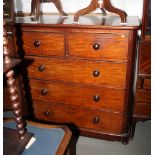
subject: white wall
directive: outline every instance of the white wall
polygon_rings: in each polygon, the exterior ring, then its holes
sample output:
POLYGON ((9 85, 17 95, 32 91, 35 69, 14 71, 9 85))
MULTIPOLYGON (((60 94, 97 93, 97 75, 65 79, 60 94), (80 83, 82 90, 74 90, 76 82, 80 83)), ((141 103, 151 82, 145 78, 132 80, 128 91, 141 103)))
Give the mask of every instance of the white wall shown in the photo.
MULTIPOLYGON (((111 0, 112 4, 116 7, 117 7, 126 11, 128 15, 135 16, 139 16, 141 19, 142 13, 143 0, 111 0)), ((81 9, 88 6, 90 4, 91 0, 61 0, 64 10, 68 13, 73 13, 80 9, 81 9)), ((24 13, 28 13, 30 12, 31 4, 31 0, 14 0, 15 8, 15 12, 19 11, 23 11, 24 13)), ((41 10, 44 12, 49 13, 53 12, 57 12, 57 10, 52 3, 45 3, 41 5, 41 10)))

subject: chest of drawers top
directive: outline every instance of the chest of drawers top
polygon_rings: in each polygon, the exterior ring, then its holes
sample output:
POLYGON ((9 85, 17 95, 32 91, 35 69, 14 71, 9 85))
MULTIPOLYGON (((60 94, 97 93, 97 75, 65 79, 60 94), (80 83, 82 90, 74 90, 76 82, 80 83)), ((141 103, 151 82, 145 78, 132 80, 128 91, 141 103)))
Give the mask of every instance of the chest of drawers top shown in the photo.
POLYGON ((72 28, 90 28, 95 29, 93 28, 106 29, 121 29, 119 30, 128 29, 139 29, 140 27, 140 21, 138 17, 136 16, 128 16, 127 19, 127 23, 122 24, 120 18, 117 16, 104 16, 97 14, 88 15, 84 16, 81 16, 78 23, 74 23, 73 21, 73 17, 75 17, 71 15, 67 16, 63 17, 65 16, 55 15, 55 14, 53 15, 40 15, 40 20, 36 22, 31 16, 20 17, 16 17, 16 23, 22 25, 28 26, 32 26, 33 23, 34 26, 49 27, 60 27, 67 28, 65 27, 72 28))

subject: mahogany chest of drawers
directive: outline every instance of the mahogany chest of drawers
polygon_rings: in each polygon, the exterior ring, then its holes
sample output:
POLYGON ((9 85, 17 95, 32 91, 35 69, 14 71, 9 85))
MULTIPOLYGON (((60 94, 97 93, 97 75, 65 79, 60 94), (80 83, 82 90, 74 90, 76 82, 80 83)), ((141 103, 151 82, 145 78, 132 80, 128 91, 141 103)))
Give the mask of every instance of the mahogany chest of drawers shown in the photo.
POLYGON ((36 119, 53 122, 60 123, 70 124, 79 129, 80 133, 88 136, 102 138, 111 137, 122 140, 129 137, 130 133, 133 104, 134 69, 136 50, 136 45, 137 31, 139 28, 139 20, 135 17, 128 17, 128 23, 124 26, 120 25, 120 21, 119 17, 100 18, 91 16, 81 17, 80 24, 72 24, 72 17, 58 17, 51 16, 50 19, 46 20, 47 16, 42 16, 39 23, 31 23, 29 17, 17 18, 16 33, 17 50, 20 51, 25 61, 25 68, 27 71, 27 83, 29 89, 26 90, 31 96, 32 105, 33 113, 36 119))

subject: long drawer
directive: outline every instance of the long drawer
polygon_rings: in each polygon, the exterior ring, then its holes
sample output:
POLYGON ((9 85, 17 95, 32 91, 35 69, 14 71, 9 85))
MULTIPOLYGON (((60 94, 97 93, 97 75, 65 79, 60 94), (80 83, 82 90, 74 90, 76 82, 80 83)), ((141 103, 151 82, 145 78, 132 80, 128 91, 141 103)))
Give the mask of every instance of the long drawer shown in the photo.
POLYGON ((79 85, 71 84, 56 82, 48 82, 40 80, 30 79, 31 92, 33 100, 37 100, 45 102, 51 102, 51 101, 55 103, 62 103, 70 105, 77 105, 82 106, 93 109, 108 109, 117 111, 122 112, 124 112, 126 107, 125 102, 125 90, 117 89, 104 88, 100 87, 95 87, 79 85))
POLYGON ((85 33, 87 34, 81 33, 69 33, 68 38, 69 55, 74 56, 72 57, 90 58, 100 60, 115 60, 113 61, 127 60, 128 52, 128 34, 117 34, 113 33, 113 34, 108 33, 98 34, 91 34, 85 33))
POLYGON ((63 33, 58 33, 40 32, 24 32, 23 30, 22 37, 23 45, 23 49, 26 55, 30 55, 51 56, 64 56, 65 54, 65 38, 63 33))
POLYGON ((26 57, 27 61, 31 59, 32 60, 31 65, 28 66, 29 77, 33 78, 31 77, 47 80, 54 80, 67 81, 79 83, 93 84, 98 85, 102 85, 112 87, 125 88, 126 86, 126 78, 127 64, 125 63, 114 63, 110 62, 92 61, 81 60, 73 59, 57 59, 53 58, 49 59, 50 58, 32 57, 26 57))
POLYGON ((114 113, 102 111, 103 110, 90 110, 78 107, 79 106, 69 106, 61 104, 47 103, 34 101, 34 113, 36 118, 38 119, 55 122, 59 123, 63 123, 72 124, 78 127, 93 129, 104 132, 114 134, 121 134, 124 132, 124 128, 126 120, 124 116, 121 114, 114 113))

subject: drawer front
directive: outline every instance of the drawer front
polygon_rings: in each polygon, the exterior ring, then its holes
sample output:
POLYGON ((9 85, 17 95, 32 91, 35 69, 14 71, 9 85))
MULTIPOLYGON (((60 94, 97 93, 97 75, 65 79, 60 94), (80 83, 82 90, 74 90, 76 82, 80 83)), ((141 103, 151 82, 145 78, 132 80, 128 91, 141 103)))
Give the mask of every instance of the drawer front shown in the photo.
POLYGON ((106 112, 100 110, 100 111, 84 109, 77 106, 69 106, 61 104, 55 104, 49 103, 37 102, 35 101, 34 105, 34 109, 35 117, 38 119, 55 122, 64 123, 73 124, 78 127, 93 129, 104 132, 116 134, 120 134, 123 133, 124 126, 125 122, 125 117, 124 119, 123 115, 114 113, 106 112))
POLYGON ((136 93, 136 101, 145 102, 151 103, 151 91, 149 90, 138 89, 136 93))
POLYGON ((103 59, 108 60, 112 60, 116 61, 121 60, 127 60, 128 52, 128 35, 126 34, 92 34, 74 33, 70 33, 68 37, 69 41, 68 43, 69 49, 69 55, 75 57, 90 58, 102 60, 103 59))
POLYGON ((46 102, 62 103, 70 105, 80 105, 88 108, 95 109, 106 109, 115 110, 120 112, 124 112, 125 106, 125 90, 116 89, 106 89, 98 87, 94 87, 70 84, 65 83, 53 82, 47 82, 38 80, 30 79, 30 83, 31 89, 32 99, 41 101, 46 102))
POLYGON ((147 103, 143 102, 136 102, 135 109, 134 108, 134 113, 139 116, 150 117, 151 117, 151 105, 147 103))
POLYGON ((27 61, 31 59, 32 61, 31 65, 29 65, 28 69, 29 73, 29 77, 34 77, 46 80, 57 80, 74 82, 79 83, 83 83, 108 86, 114 87, 125 88, 126 82, 126 76, 127 64, 125 63, 114 63, 106 62, 86 61, 79 60, 73 59, 75 60, 69 59, 51 59, 35 57, 27 58, 27 61))
POLYGON ((147 43, 143 42, 140 44, 140 57, 139 55, 140 59, 140 70, 139 68, 140 72, 139 70, 140 74, 152 75, 151 74, 151 43, 149 43, 145 42, 147 43))
POLYGON ((64 40, 64 34, 59 33, 55 33, 37 32, 23 32, 22 36, 23 42, 23 48, 25 52, 26 55, 38 55, 43 56, 41 55, 48 56, 64 56, 65 54, 64 49, 65 45, 64 40))

